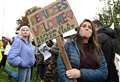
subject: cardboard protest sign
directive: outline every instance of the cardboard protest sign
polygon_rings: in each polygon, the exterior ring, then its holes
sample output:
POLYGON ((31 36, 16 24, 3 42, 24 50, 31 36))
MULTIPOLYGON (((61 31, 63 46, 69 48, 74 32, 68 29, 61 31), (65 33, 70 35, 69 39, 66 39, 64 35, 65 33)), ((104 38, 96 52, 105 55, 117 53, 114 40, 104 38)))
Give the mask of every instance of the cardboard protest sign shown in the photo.
POLYGON ((63 33, 68 31, 78 26, 77 20, 76 19, 70 7, 70 6, 66 0, 61 0, 63 1, 59 1, 53 2, 53 3, 49 5, 44 8, 40 9, 33 13, 28 16, 28 18, 30 25, 31 29, 35 39, 36 39, 37 43, 41 44, 41 43, 45 42, 50 39, 54 39, 56 36, 56 32, 58 28, 60 32, 63 33))

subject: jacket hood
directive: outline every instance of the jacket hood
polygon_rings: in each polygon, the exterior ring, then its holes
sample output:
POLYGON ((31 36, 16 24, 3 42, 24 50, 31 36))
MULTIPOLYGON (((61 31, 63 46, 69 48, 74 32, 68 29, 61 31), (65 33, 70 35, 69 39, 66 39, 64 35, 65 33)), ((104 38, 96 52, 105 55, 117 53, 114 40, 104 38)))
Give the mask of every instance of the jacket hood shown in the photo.
POLYGON ((110 28, 102 28, 97 32, 100 33, 104 33, 111 37, 112 38, 116 38, 116 31, 110 28))

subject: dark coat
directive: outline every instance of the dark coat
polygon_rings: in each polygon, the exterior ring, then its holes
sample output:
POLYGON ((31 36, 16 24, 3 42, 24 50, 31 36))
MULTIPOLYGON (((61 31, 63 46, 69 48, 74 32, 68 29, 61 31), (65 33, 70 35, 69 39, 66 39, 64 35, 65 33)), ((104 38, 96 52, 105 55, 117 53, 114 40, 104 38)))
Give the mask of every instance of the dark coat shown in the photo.
POLYGON ((106 82, 119 82, 119 81, 116 68, 115 67, 114 61, 116 46, 116 31, 111 29, 112 28, 101 28, 98 32, 98 41, 99 41, 104 54, 108 65, 108 77, 106 82))

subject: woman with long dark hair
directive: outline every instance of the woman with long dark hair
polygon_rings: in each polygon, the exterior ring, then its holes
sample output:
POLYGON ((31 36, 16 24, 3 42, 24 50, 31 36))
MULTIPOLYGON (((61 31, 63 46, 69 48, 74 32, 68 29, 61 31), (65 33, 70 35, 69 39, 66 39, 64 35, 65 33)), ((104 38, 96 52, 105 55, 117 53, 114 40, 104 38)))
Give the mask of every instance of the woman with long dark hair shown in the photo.
POLYGON ((62 57, 58 57, 57 65, 58 71, 58 78, 59 82, 73 82, 72 78, 73 79, 77 79, 78 81, 79 82, 104 82, 104 81, 107 77, 108 72, 107 69, 107 65, 103 54, 98 44, 96 36, 95 27, 93 23, 88 19, 85 19, 80 25, 77 29, 77 33, 75 37, 70 41, 65 43, 65 48, 71 64, 72 65, 72 69, 68 70, 65 69, 65 66, 61 58, 62 57))

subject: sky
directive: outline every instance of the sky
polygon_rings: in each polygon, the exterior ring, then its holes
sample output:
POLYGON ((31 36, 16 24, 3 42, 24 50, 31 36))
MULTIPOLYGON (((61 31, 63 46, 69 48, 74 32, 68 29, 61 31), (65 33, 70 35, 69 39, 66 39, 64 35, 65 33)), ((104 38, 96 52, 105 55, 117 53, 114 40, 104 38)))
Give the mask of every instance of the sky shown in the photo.
MULTIPOLYGON (((44 7, 53 2, 57 0, 11 0, 13 1, 9 0, 0 0, 0 36, 13 37, 15 34, 15 28, 17 27, 16 20, 20 18, 22 16, 24 16, 25 11, 30 8, 34 6, 43 7, 44 7)), ((86 18, 87 18, 92 20, 98 17, 97 16, 96 14, 102 10, 100 9, 104 6, 98 1, 100 0, 68 0, 69 3, 77 20, 79 25, 81 21, 86 18)))

